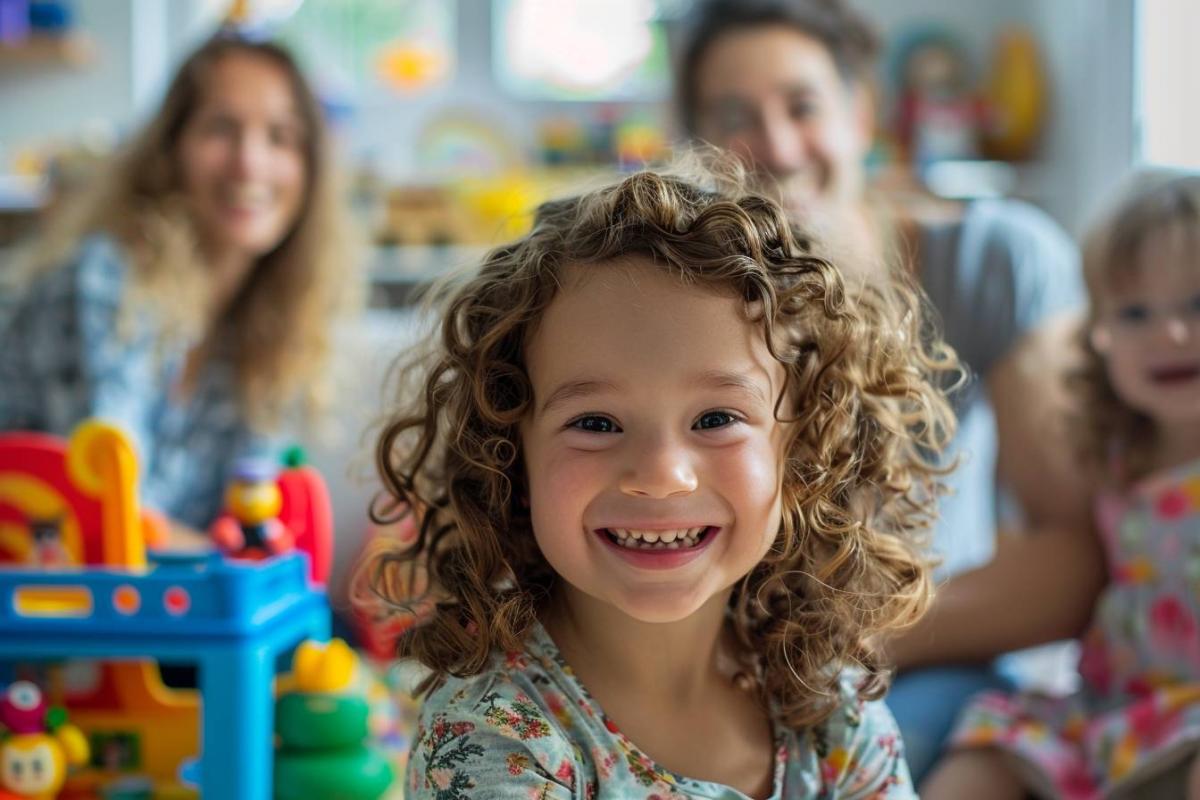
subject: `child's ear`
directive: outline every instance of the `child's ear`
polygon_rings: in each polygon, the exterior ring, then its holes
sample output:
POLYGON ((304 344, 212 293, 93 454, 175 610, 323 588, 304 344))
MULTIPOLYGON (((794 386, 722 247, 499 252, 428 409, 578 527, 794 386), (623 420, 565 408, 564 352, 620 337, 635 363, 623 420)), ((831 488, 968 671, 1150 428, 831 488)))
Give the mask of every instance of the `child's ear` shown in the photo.
POLYGON ((1089 333, 1089 343, 1094 350, 1101 355, 1107 355, 1112 345, 1112 332, 1107 326, 1097 323, 1092 326, 1089 333))

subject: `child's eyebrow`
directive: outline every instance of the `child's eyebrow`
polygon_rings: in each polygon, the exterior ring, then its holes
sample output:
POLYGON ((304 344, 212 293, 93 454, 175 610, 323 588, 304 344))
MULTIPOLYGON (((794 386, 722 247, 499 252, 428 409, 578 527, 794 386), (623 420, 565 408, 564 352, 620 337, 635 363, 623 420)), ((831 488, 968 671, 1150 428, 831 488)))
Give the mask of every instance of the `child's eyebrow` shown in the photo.
MULTIPOLYGON (((759 382, 741 373, 722 370, 710 370, 697 374, 691 382, 707 388, 722 389, 733 389, 745 395, 753 401, 766 405, 768 401, 759 382)), ((544 414, 555 406, 578 398, 605 393, 619 393, 619 387, 610 381, 589 379, 567 381, 556 388, 542 405, 538 413, 544 414)))
POLYGON ((617 392, 616 385, 608 381, 586 379, 569 381, 560 385, 548 396, 547 400, 543 403, 539 413, 543 414, 555 406, 574 399, 607 392, 617 392))
POLYGON ((727 388, 732 388, 748 396, 753 400, 765 405, 768 401, 759 382, 754 380, 745 374, 723 370, 709 370, 697 376, 696 382, 705 386, 718 389, 727 388))

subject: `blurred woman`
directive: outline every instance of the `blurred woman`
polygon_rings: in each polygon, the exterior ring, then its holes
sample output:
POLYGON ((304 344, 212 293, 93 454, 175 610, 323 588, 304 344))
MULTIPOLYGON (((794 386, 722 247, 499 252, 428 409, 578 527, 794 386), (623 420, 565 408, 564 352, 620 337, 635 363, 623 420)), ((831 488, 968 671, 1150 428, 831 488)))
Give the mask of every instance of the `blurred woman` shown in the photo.
POLYGON ((178 522, 200 529, 215 518, 234 460, 247 455, 269 455, 285 424, 314 419, 327 399, 332 330, 338 318, 356 309, 360 286, 357 260, 347 247, 347 227, 336 189, 320 105, 290 54, 281 47, 222 33, 199 48, 179 67, 160 109, 89 192, 65 204, 41 237, 18 257, 0 330, 0 430, 37 430, 65 436, 84 417, 101 417, 121 425, 132 437, 139 455, 143 500, 178 522))

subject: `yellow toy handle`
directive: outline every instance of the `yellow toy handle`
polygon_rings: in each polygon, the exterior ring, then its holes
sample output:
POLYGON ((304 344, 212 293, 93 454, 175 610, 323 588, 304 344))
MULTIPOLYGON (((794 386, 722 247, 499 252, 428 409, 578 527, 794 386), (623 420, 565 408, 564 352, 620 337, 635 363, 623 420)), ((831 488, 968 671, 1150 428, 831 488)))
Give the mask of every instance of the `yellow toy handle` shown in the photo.
POLYGON ((98 498, 102 509, 102 549, 105 565, 144 568, 147 562, 137 495, 137 459, 132 445, 126 435, 115 426, 98 420, 86 420, 76 428, 69 440, 67 454, 67 468, 70 478, 84 492, 98 498))

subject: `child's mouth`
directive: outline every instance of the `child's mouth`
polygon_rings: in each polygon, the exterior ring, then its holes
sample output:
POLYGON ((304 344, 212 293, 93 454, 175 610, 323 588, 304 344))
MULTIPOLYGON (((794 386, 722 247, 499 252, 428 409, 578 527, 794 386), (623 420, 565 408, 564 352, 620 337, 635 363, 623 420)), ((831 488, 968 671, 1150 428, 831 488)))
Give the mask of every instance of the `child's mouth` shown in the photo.
POLYGON ((1173 385, 1190 382, 1200 377, 1200 365, 1172 365, 1151 370, 1150 375, 1152 381, 1161 385, 1173 385))
POLYGON ((666 552, 687 550, 700 547, 715 529, 712 525, 668 530, 649 530, 606 528, 600 531, 613 544, 626 549, 647 552, 666 552))

